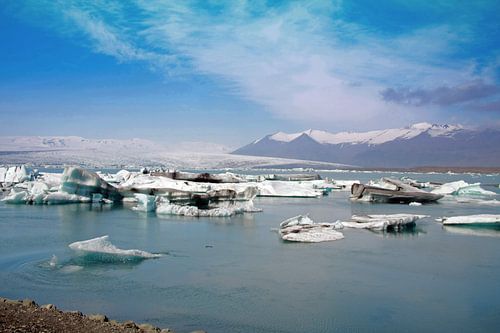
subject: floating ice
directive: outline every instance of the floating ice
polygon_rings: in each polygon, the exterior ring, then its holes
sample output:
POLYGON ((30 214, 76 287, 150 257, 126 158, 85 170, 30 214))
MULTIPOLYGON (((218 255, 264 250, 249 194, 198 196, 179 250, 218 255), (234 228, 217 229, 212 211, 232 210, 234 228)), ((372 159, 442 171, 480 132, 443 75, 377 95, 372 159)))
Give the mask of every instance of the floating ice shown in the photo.
POLYGON ((297 242, 321 242, 339 240, 344 238, 344 236, 341 232, 334 230, 337 229, 342 228, 342 225, 335 223, 315 223, 307 216, 300 215, 288 219, 280 223, 279 232, 280 235, 283 240, 297 242))
POLYGON ((147 259, 152 258, 158 258, 162 256, 161 254, 150 253, 145 251, 134 249, 126 250, 118 248, 109 241, 109 235, 104 236, 95 238, 90 240, 80 241, 69 244, 69 247, 73 250, 88 253, 106 254, 109 255, 126 257, 147 259))
POLYGON ((480 214, 476 215, 459 216, 447 217, 443 217, 437 220, 442 222, 444 226, 445 225, 496 225, 500 224, 500 215, 496 214, 480 214))
POLYGON ((487 191, 480 187, 480 183, 470 184, 462 180, 458 181, 443 184, 430 192, 437 194, 460 195, 495 195, 496 193, 491 191, 487 191))
POLYGON ((91 198, 85 196, 81 196, 76 194, 69 194, 65 192, 54 192, 46 195, 44 199, 44 202, 50 205, 68 204, 75 203, 87 203, 91 202, 91 198))
POLYGON ((113 200, 122 198, 122 197, 118 190, 99 177, 96 173, 81 168, 73 167, 66 167, 61 180, 61 192, 83 196, 91 198, 93 194, 97 193, 102 195, 105 198, 113 200))
POLYGON ((312 182, 301 182, 279 181, 262 181, 264 182, 258 183, 259 193, 258 195, 262 197, 291 197, 310 198, 314 198, 318 197, 322 195, 323 191, 314 189, 312 182))
POLYGON ((155 211, 156 207, 156 196, 147 195, 143 194, 134 194, 135 198, 137 202, 137 206, 133 208, 134 210, 139 211, 148 212, 155 211))
POLYGON ((1 200, 9 204, 24 204, 28 201, 29 195, 27 191, 17 191, 14 189, 12 189, 9 195, 5 197, 1 200))
POLYGON ((349 228, 365 229, 378 230, 394 230, 399 231, 405 229, 405 228, 414 226, 417 220, 429 216, 425 215, 404 214, 400 214, 382 215, 373 214, 371 215, 363 215, 365 216, 352 215, 351 221, 341 222, 344 227, 349 228))
POLYGON ((409 206, 420 206, 423 204, 419 202, 411 202, 410 201, 409 206))
POLYGON ((249 201, 243 205, 234 204, 210 209, 200 209, 195 206, 179 205, 168 202, 163 202, 157 205, 156 213, 162 215, 175 215, 179 216, 200 217, 229 217, 247 212, 258 212, 262 210, 256 209, 253 205, 253 201, 249 201))
POLYGON ((22 166, 14 166, 7 168, 1 168, 0 171, 0 182, 2 183, 6 183, 11 184, 20 183, 31 179, 31 177, 26 168, 24 165, 20 165, 22 166))

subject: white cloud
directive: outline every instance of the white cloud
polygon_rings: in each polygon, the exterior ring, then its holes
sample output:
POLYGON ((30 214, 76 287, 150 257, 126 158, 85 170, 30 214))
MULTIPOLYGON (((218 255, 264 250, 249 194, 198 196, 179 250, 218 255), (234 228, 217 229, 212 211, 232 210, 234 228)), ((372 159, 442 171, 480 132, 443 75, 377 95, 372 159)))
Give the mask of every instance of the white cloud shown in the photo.
MULTIPOLYGON (((412 119, 415 115, 415 106, 391 104, 383 100, 380 93, 388 87, 417 85, 428 88, 467 82, 478 78, 473 63, 456 61, 452 65, 440 60, 453 50, 454 42, 464 37, 454 34, 445 26, 419 30, 407 35, 394 38, 380 37, 365 31, 360 27, 334 18, 339 5, 313 2, 300 2, 284 7, 258 10, 259 16, 253 13, 250 6, 258 8, 261 4, 255 2, 233 1, 221 11, 196 8, 189 2, 142 1, 136 0, 136 12, 116 6, 100 18, 91 15, 88 9, 72 7, 63 10, 79 29, 86 33, 93 42, 96 51, 116 57, 120 61, 144 61, 167 72, 172 67, 186 66, 193 73, 220 78, 231 92, 261 105, 277 116, 289 119, 310 119, 348 126, 360 121, 381 123, 396 119, 412 119), (128 20, 135 24, 127 25, 128 20)), ((103 4, 97 1, 92 8, 97 12, 103 4)))

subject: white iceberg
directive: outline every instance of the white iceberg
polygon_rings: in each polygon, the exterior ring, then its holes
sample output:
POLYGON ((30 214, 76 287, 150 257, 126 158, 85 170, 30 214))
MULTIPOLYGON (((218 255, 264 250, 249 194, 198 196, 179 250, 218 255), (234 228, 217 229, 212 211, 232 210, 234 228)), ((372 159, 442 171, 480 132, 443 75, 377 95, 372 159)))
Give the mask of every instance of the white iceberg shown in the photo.
POLYGON ((20 183, 31 179, 31 177, 28 172, 25 166, 21 165, 22 166, 14 166, 7 168, 2 168, 0 171, 0 182, 5 183, 11 184, 20 183))
POLYGON ((258 184, 259 193, 258 196, 265 197, 288 197, 311 198, 315 198, 320 197, 324 192, 313 188, 313 182, 306 182, 284 181, 264 181, 258 184))
POLYGON ((343 239, 344 235, 335 229, 342 228, 342 225, 337 223, 314 223, 308 216, 300 215, 288 219, 280 223, 279 232, 282 239, 286 241, 299 242, 309 242, 314 243, 318 242, 333 241, 343 239))
POLYGON ((0 201, 2 201, 9 204, 26 204, 29 198, 29 194, 28 191, 17 191, 13 189, 12 189, 10 193, 5 197, 0 201))
POLYGON ((485 190, 481 188, 479 183, 470 184, 462 180, 458 181, 443 184, 436 188, 431 191, 431 193, 439 194, 454 195, 460 196, 461 195, 495 195, 496 193, 491 191, 485 190))
POLYGON ((133 210, 146 212, 150 212, 155 211, 157 198, 156 196, 153 196, 139 193, 134 195, 135 198, 137 203, 137 206, 133 207, 133 210))
POLYGON ((260 212, 261 210, 254 207, 253 202, 249 201, 244 204, 232 204, 222 205, 222 207, 213 208, 209 209, 200 209, 196 206, 180 205, 174 204, 167 201, 158 203, 156 210, 156 213, 162 215, 170 215, 194 217, 229 217, 247 212, 260 212))
POLYGON ((373 214, 369 215, 352 215, 351 221, 341 222, 343 226, 347 228, 368 229, 380 231, 394 230, 399 231, 405 228, 409 227, 414 226, 416 221, 422 218, 429 217, 426 215, 402 214, 379 215, 377 214, 373 214))
POLYGON ((64 192, 58 191, 60 192, 53 192, 46 195, 44 199, 44 202, 50 205, 68 204, 75 203, 87 203, 91 202, 91 198, 90 198, 86 196, 82 196, 75 194, 71 194, 64 192))
POLYGON ((162 256, 162 254, 157 254, 135 249, 126 250, 118 248, 109 241, 109 235, 104 236, 82 241, 80 241, 69 244, 69 248, 76 251, 87 253, 107 254, 108 255, 128 257, 137 258, 147 259, 152 258, 158 258, 162 256))
POLYGON ((477 215, 456 216, 448 217, 443 217, 437 220, 443 223, 443 225, 496 225, 500 224, 500 215, 496 214, 479 214, 477 215))

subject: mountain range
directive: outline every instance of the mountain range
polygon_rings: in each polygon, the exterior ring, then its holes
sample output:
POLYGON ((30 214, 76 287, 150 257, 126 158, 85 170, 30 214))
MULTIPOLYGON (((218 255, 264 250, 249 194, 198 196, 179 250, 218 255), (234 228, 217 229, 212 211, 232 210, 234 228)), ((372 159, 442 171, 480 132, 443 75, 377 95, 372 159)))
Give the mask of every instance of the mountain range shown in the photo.
POLYGON ((492 167, 500 167, 500 129, 474 129, 466 128, 460 125, 441 125, 425 123, 417 123, 408 127, 364 132, 346 132, 332 133, 313 129, 291 134, 280 132, 268 135, 255 141, 232 152, 233 154, 301 159, 317 161, 341 163, 363 167, 403 168, 425 166, 492 167))

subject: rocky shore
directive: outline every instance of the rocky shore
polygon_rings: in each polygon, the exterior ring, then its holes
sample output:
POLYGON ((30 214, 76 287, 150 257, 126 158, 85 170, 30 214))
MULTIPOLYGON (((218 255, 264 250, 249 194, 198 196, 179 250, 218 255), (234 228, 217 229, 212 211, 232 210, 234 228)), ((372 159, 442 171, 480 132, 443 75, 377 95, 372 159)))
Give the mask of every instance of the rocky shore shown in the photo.
MULTIPOLYGON (((85 315, 78 311, 60 311, 54 305, 50 304, 40 306, 33 301, 28 299, 22 300, 12 300, 4 298, 0 298, 0 332, 14 332, 18 333, 29 332, 37 333, 46 332, 72 332, 127 333, 170 333, 175 331, 167 328, 161 329, 149 324, 137 324, 132 321, 118 322, 114 320, 109 320, 105 315, 99 314, 95 314, 85 315)), ((195 331, 194 333, 204 333, 204 331, 195 331)))

